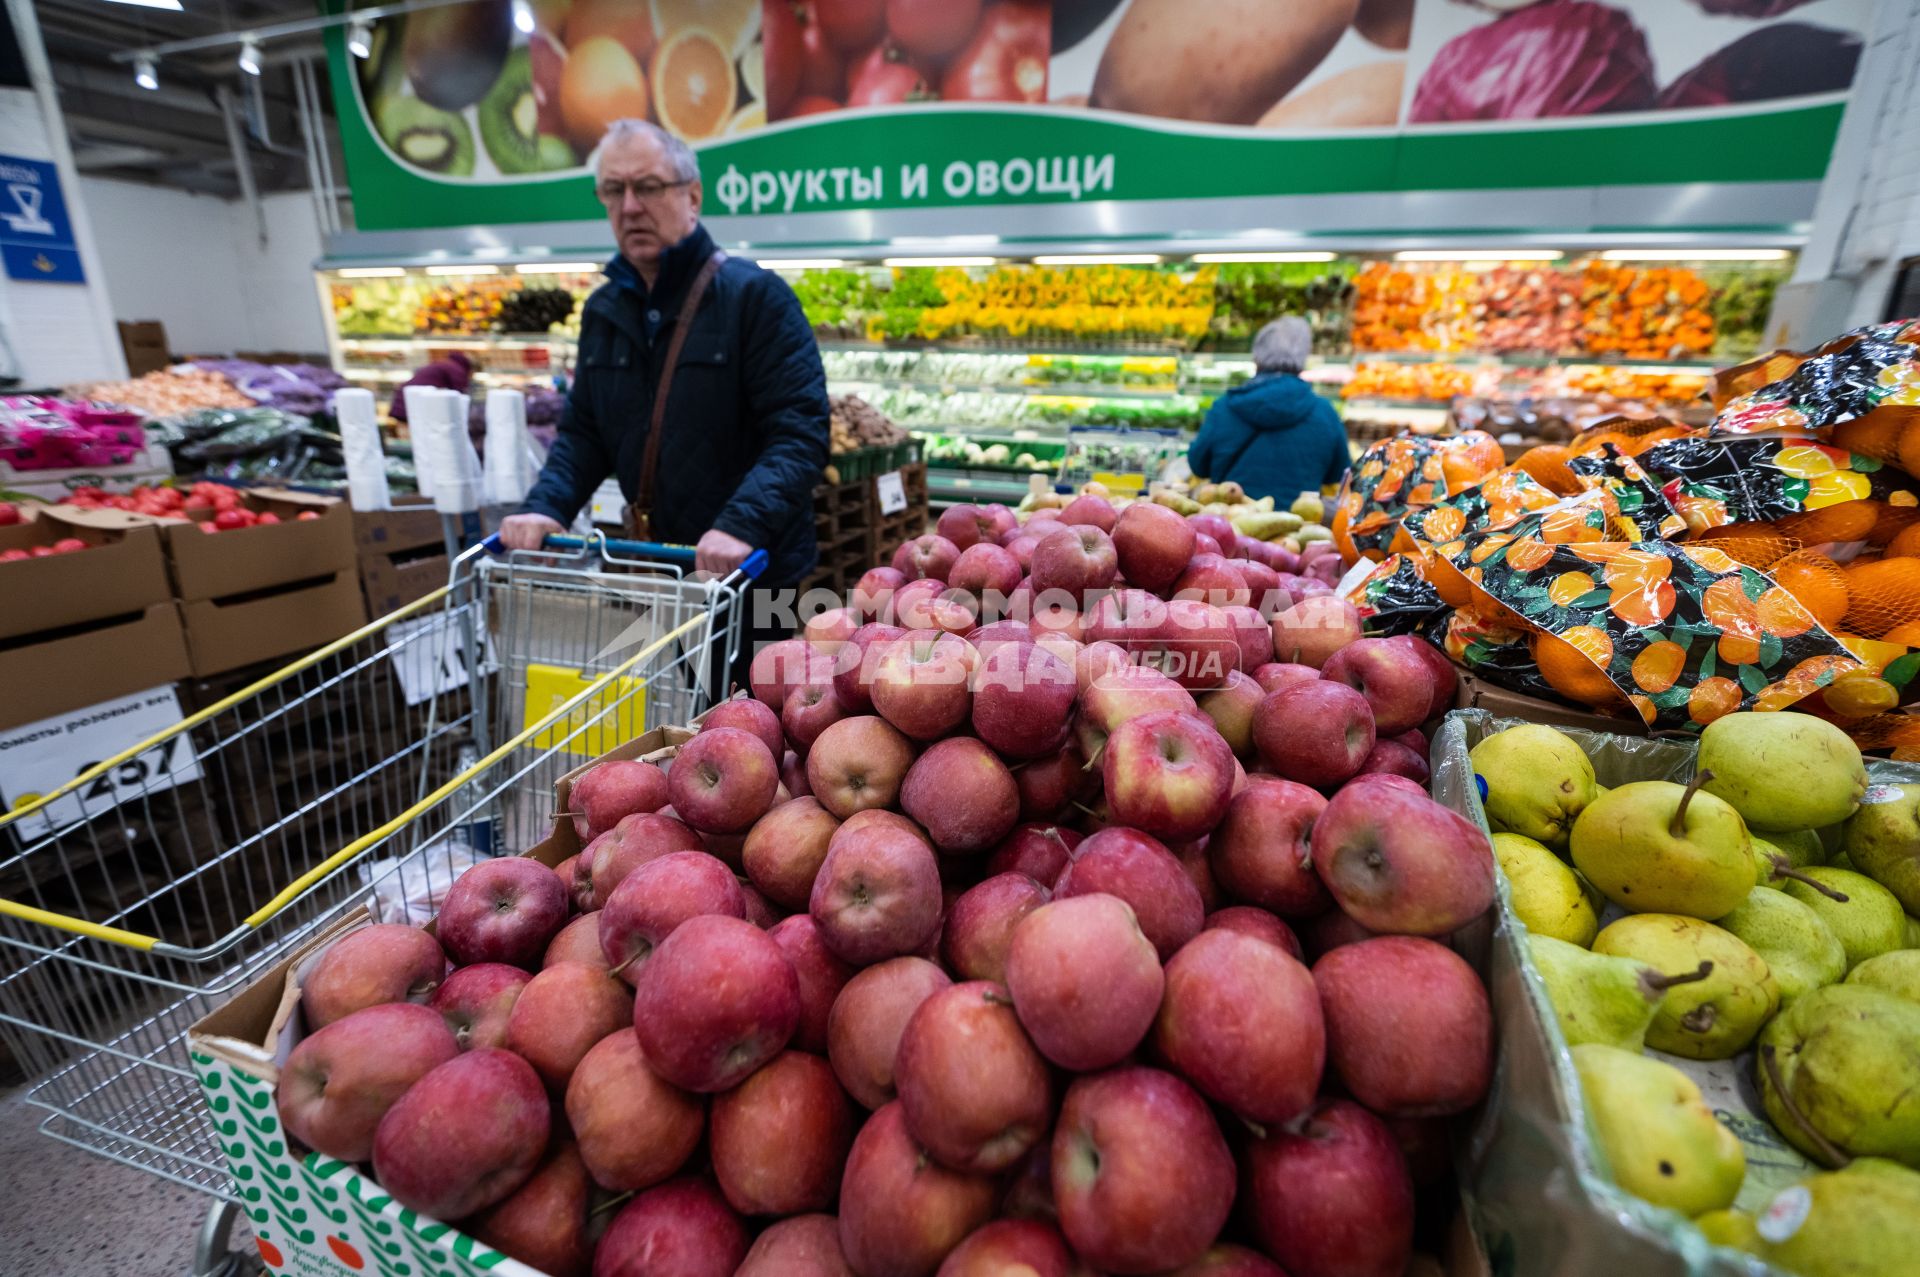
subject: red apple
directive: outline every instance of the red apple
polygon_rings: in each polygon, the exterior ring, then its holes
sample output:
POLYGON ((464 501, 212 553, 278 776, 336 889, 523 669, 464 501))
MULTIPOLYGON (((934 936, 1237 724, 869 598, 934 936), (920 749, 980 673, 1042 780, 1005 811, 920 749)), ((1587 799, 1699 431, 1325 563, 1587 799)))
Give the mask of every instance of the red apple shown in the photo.
POLYGON ((597 1042, 628 1024, 632 1017, 632 994, 625 984, 603 969, 581 963, 560 963, 538 972, 521 991, 509 1014, 505 1047, 529 1062, 550 1090, 562 1095, 582 1058, 597 1042))
POLYGON ((887 644, 879 657, 870 692, 876 712, 908 737, 924 741, 938 739, 967 719, 971 706, 970 685, 977 658, 972 648, 963 639, 934 630, 917 630, 887 644))
POLYGON ((1304 598, 1272 618, 1273 648, 1276 661, 1308 665, 1319 670, 1337 651, 1362 638, 1361 620, 1355 606, 1344 599, 1329 595, 1313 598, 1304 598))
POLYGON ((1235 670, 1229 672, 1220 687, 1203 693, 1198 697, 1198 707, 1213 723, 1217 732, 1237 757, 1247 757, 1253 753, 1252 723, 1255 710, 1265 696, 1259 685, 1250 675, 1235 670))
POLYGON ((1052 1181, 1062 1231, 1081 1259, 1098 1269, 1129 1273, 1159 1272, 1193 1262, 1215 1241, 1231 1209, 1235 1191, 1235 1163, 1205 1101, 1176 1076, 1152 1068, 1124 1067, 1076 1079, 1067 1091, 1052 1144, 1052 1181))
POLYGON ((274 1098, 289 1136, 324 1155, 345 1161, 364 1162, 371 1156, 377 1128, 389 1109, 419 1080, 461 1052, 454 1036, 437 1010, 414 1003, 391 1003, 358 1009, 299 1041, 282 1067, 274 1098))
POLYGON ((811 789, 804 762, 792 749, 784 753, 780 772, 781 786, 792 799, 811 795, 811 789))
POLYGON ((615 828, 582 853, 582 861, 590 881, 590 910, 601 910, 624 878, 642 865, 667 854, 684 851, 702 851, 706 847, 700 836, 675 816, 655 812, 626 817, 615 828))
MULTIPOLYGON (((1207 855, 1208 836, 1173 844, 1168 849, 1179 862, 1200 896, 1204 910, 1209 914, 1221 906, 1223 894, 1212 872, 1207 855)), ((1236 780, 1236 788, 1243 788, 1245 779, 1243 775, 1236 780)))
POLYGON ((576 834, 583 844, 613 828, 624 815, 656 811, 668 802, 668 787, 665 773, 656 765, 630 760, 609 760, 587 770, 571 785, 568 801, 576 834))
POLYGON ((550 942, 568 917, 568 894, 551 870, 537 861, 517 856, 480 861, 460 875, 448 890, 437 921, 436 934, 443 949, 459 965, 487 962, 502 962, 533 970, 550 942))
POLYGON ((803 635, 813 647, 829 654, 835 653, 859 625, 862 619, 856 609, 849 607, 824 609, 806 620, 803 629, 803 635))
POLYGON ((1234 557, 1238 554, 1239 535, 1228 518, 1222 515, 1201 513, 1188 516, 1188 521, 1197 534, 1204 534, 1213 538, 1221 548, 1219 552, 1226 557, 1234 557))
POLYGON ((1304 952, 1298 939, 1289 925, 1267 910, 1253 906, 1237 905, 1221 909, 1207 915, 1202 931, 1225 930, 1259 939, 1271 944, 1298 960, 1304 960, 1304 952))
POLYGON ((1222 609, 1231 625, 1234 639, 1239 650, 1238 670, 1249 673, 1271 662, 1273 650, 1271 623, 1255 608, 1234 606, 1222 609))
POLYGON ((927 1277, 962 1240, 991 1216, 997 1184, 990 1176, 951 1170, 932 1158, 909 1134, 902 1107, 898 1100, 875 1111, 856 1136, 842 1179, 839 1210, 841 1247, 851 1267, 863 1277, 927 1277))
POLYGON ((1095 683, 1108 674, 1131 663, 1126 649, 1114 642, 1089 638, 1076 655, 1074 665, 1078 692, 1083 694, 1095 683))
POLYGON ((1416 753, 1396 740, 1378 739, 1362 764, 1361 774, 1399 775, 1423 786, 1430 780, 1430 770, 1424 756, 1416 753))
POLYGON ((1030 572, 1033 553, 1039 542, 1039 537, 1023 531, 1004 542, 1003 546, 1013 558, 1024 576, 1030 572))
POLYGON ((1251 605, 1252 594, 1245 577, 1222 554, 1201 552, 1194 555, 1185 570, 1174 584, 1173 597, 1200 601, 1219 607, 1251 605))
POLYGON ((1064 1068, 1086 1071, 1117 1064, 1137 1047, 1151 1027, 1162 997, 1163 976, 1158 953, 1140 928, 1132 909, 1117 897, 1101 893, 1059 900, 1034 910, 1015 927, 1006 960, 1008 987, 1021 1021, 1043 1055, 1064 1068))
POLYGON ((641 1192, 619 1210, 596 1246, 593 1277, 731 1277, 748 1252, 746 1228, 710 1183, 701 1178, 683 1177, 641 1192))
POLYGON ((1195 529, 1173 510, 1149 501, 1135 501, 1120 513, 1112 529, 1118 569, 1130 583, 1142 589, 1156 592, 1170 587, 1186 568, 1193 553, 1195 529))
MULTIPOLYGON (((461 1050, 506 1048, 508 1025, 513 1006, 533 976, 520 968, 500 963, 482 963, 456 969, 439 988, 429 1005, 442 1016, 461 1050)), ((598 949, 597 935, 593 941, 596 953, 598 949)))
POLYGON ((1202 1093, 1246 1119, 1263 1124, 1286 1124, 1308 1109, 1318 1091, 1326 1055, 1326 1038, 1313 978, 1299 961, 1266 941, 1223 929, 1203 932, 1174 955, 1165 968, 1166 992, 1153 1028, 1157 1054, 1202 1093))
POLYGON ((855 1124, 854 1110, 824 1057, 790 1050, 772 1059, 735 1088, 713 1098, 710 1128, 710 1146, 715 1178, 730 1205, 744 1215, 787 1215, 829 1207, 835 1198, 855 1124))
POLYGON ((917 1008, 903 1030, 895 1062, 895 1086, 909 1134, 937 1160, 956 1170, 994 1173, 1012 1166, 1045 1136, 1051 1114, 1049 1068, 1022 1027, 1006 989, 993 981, 968 981, 934 993, 917 1008))
POLYGON ((1458 687, 1458 674, 1453 664, 1438 647, 1415 635, 1400 635, 1386 641, 1401 645, 1421 658, 1433 679, 1434 693, 1426 718, 1435 718, 1453 709, 1458 687))
POLYGON ((600 943, 598 930, 599 918, 598 911, 590 911, 576 916, 554 936, 542 960, 542 969, 563 961, 583 962, 610 971, 610 964, 600 943))
POLYGON ((1030 822, 1016 827, 992 854, 984 868, 988 875, 1015 873, 1024 874, 1044 886, 1053 882, 1070 861, 1072 851, 1084 838, 1078 831, 1050 823, 1030 822))
POLYGON ((1203 554, 1224 558, 1220 542, 1210 535, 1202 532, 1195 532, 1195 555, 1203 554))
POLYGON ((910 581, 930 578, 944 581, 959 555, 959 547, 946 537, 935 534, 927 534, 905 542, 894 553, 891 566, 910 581))
POLYGON ((715 915, 689 918, 665 938, 645 964, 635 992, 634 1023, 640 1043, 655 1071, 674 1084, 698 1093, 730 1089, 786 1046, 799 1022, 798 980, 779 945, 745 919, 715 915))
POLYGON ((588 1235, 591 1182, 577 1148, 571 1140, 562 1140, 529 1179, 513 1194, 461 1226, 471 1237, 551 1277, 588 1277, 595 1245, 588 1235))
POLYGON ((351 932, 332 943, 302 981, 301 1003, 308 1030, 313 1032, 365 1007, 396 1002, 429 1003, 447 971, 447 958, 436 939, 420 928, 397 924, 375 924, 351 932))
POLYGON ((1014 769, 1015 782, 1020 794, 1020 816, 1025 821, 1045 821, 1058 816, 1069 800, 1088 785, 1097 785, 1098 774, 1088 770, 1077 745, 1069 740, 1057 754, 1025 762, 1014 769))
POLYGON ((1345 684, 1360 692, 1373 710, 1377 735, 1389 736, 1416 726, 1425 720, 1435 695, 1434 679, 1424 659, 1414 649, 1391 640, 1361 638, 1331 655, 1322 666, 1322 679, 1345 684))
POLYGON ((1166 1277, 1287 1277, 1286 1273, 1272 1261, 1250 1249, 1229 1243, 1222 1243, 1209 1248, 1200 1258, 1170 1274, 1166 1277))
POLYGON ((767 929, 767 933, 779 946, 794 970, 798 984, 800 1003, 800 1016, 792 1044, 796 1049, 824 1055, 829 1047, 828 1029, 831 1007, 854 973, 854 969, 834 955, 826 946, 810 916, 803 913, 783 919, 767 929))
POLYGON ((1363 784, 1378 784, 1400 789, 1405 792, 1423 796, 1427 795, 1427 787, 1407 776, 1389 772, 1363 772, 1348 782, 1348 786, 1355 786, 1363 784))
POLYGON ((1157 670, 1127 664, 1105 673, 1083 691, 1076 721, 1076 738, 1083 754, 1095 760, 1103 755, 1108 737, 1122 722, 1158 711, 1196 712, 1197 704, 1189 691, 1157 670))
POLYGON ((1291 1275, 1341 1274, 1353 1277, 1401 1277, 1411 1253, 1415 1203, 1412 1183, 1392 1134, 1379 1119, 1355 1103, 1327 1099, 1294 1129, 1272 1131, 1245 1151, 1245 1213, 1259 1244, 1291 1275))
POLYGON ((763 931, 770 930, 784 915, 772 902, 749 883, 743 881, 739 884, 743 896, 746 920, 763 931))
POLYGON ((1161 711, 1125 720, 1107 739, 1103 765, 1103 787, 1114 819, 1160 838, 1179 841, 1198 837, 1212 829, 1225 812, 1233 780, 1233 753, 1209 719, 1192 713, 1161 711))
POLYGON ((984 604, 994 598, 996 610, 1002 607, 1004 599, 1017 587, 1024 573, 1023 567, 1010 551, 990 542, 981 542, 962 551, 947 578, 950 587, 967 592, 984 604))
POLYGON ((976 1230, 949 1254, 934 1277, 1073 1277, 1085 1271, 1077 1266, 1057 1226, 1036 1220, 998 1219, 976 1230))
POLYGON ((863 715, 837 721, 824 730, 808 754, 807 773, 810 790, 830 814, 843 820, 864 809, 890 807, 913 760, 913 746, 894 726, 879 717, 863 715))
POLYGON ((941 912, 939 870, 932 850, 916 833, 889 822, 872 822, 856 827, 850 822, 834 834, 812 889, 809 910, 828 948, 848 963, 861 966, 922 949, 938 931, 941 912))
POLYGON ((963 636, 975 650, 982 664, 995 649, 1009 643, 1032 643, 1032 636, 1028 625, 1021 621, 1010 619, 997 619, 984 622, 963 636))
POLYGON ((752 696, 777 713, 792 689, 812 677, 822 664, 830 667, 832 658, 818 652, 802 638, 790 638, 767 644, 754 653, 748 669, 752 696))
POLYGON ((1208 842, 1208 853, 1217 882, 1232 897, 1289 918, 1305 918, 1323 912, 1332 900, 1311 866, 1308 838, 1327 801, 1308 786, 1277 778, 1252 778, 1246 788, 1230 800, 1225 817, 1208 842))
POLYGON ((890 611, 883 618, 909 630, 934 630, 953 633, 964 633, 974 625, 977 619, 978 604, 969 596, 952 590, 942 579, 926 578, 903 585, 894 595, 890 611))
POLYGON ((635 1033, 625 1028, 606 1037, 590 1049, 577 1066, 565 1094, 565 1114, 578 1142, 582 1159, 595 1182, 612 1193, 651 1187, 677 1173, 699 1145, 706 1120, 704 1100, 662 1079, 650 1065, 635 1033))
POLYGON ((1283 778, 1320 788, 1336 786, 1356 775, 1376 740, 1372 712, 1364 696, 1343 684, 1322 680, 1297 684, 1269 694, 1255 711, 1253 727, 1255 747, 1263 761, 1283 778))
MULTIPOLYGON (((1265 633, 1261 641, 1269 652, 1271 648, 1271 617, 1292 604, 1292 595, 1283 588, 1277 571, 1263 561, 1243 559, 1229 559, 1229 564, 1237 570, 1247 582, 1250 600, 1249 608, 1258 620, 1258 628, 1265 633)), ((1251 670, 1257 662, 1253 662, 1243 667, 1251 670)), ((1259 543, 1243 540, 1242 545, 1259 543)))
POLYGON ((818 868, 825 858, 830 839, 841 823, 812 796, 795 798, 773 809, 748 832, 742 853, 743 868, 749 880, 775 904, 789 910, 806 909, 818 868))
POLYGON ((1312 961, 1339 947, 1372 938, 1375 934, 1336 908, 1301 923, 1299 932, 1305 955, 1303 960, 1312 961))
POLYGON ((637 985, 649 957, 668 936, 689 919, 706 914, 745 918, 745 903, 741 888, 731 870, 717 858, 702 852, 674 852, 643 864, 619 884, 599 914, 599 936, 612 973, 629 985, 637 985))
POLYGON ((1325 1014, 1329 1060, 1348 1092, 1378 1115, 1403 1117, 1445 1116, 1465 1111, 1485 1096, 1492 1070, 1492 1015, 1486 991, 1472 967, 1449 949, 1430 940, 1398 935, 1369 939, 1337 948, 1314 965, 1313 976, 1325 1014))
POLYGON ((1409 729, 1409 730, 1391 738, 1396 743, 1403 745, 1424 760, 1428 758, 1430 750, 1428 736, 1422 729, 1409 729))
POLYGON ((764 1230, 754 1242, 734 1277, 858 1277, 847 1264, 839 1243, 839 1224, 836 1217, 823 1214, 805 1214, 777 1221, 764 1230))
POLYGON ((949 540, 962 552, 982 541, 992 542, 995 538, 996 528, 994 520, 980 507, 968 503, 947 507, 935 523, 935 532, 949 540))
POLYGON ((782 710, 781 723, 787 737, 798 750, 808 750, 827 727, 848 716, 849 712, 839 699, 832 680, 823 682, 803 684, 791 693, 782 710))
POLYGON ((1271 693, 1299 683, 1317 681, 1320 677, 1320 671, 1313 666, 1278 662, 1271 662, 1256 667, 1251 673, 1263 691, 1271 693))
POLYGON ((1113 532, 1117 523, 1117 515, 1111 503, 1104 498, 1093 494, 1083 494, 1076 497, 1060 511, 1059 520, 1064 526, 1091 525, 1108 534, 1113 532))
POLYGON ((1112 542, 1106 533, 1093 522, 1061 528, 1046 535, 1034 548, 1031 571, 1033 588, 1037 600, 1059 590, 1077 602, 1090 592, 1105 589, 1112 584, 1117 570, 1117 560, 1112 542))
POLYGON ((905 813, 926 828, 937 850, 949 855, 968 855, 989 850, 1008 834, 1018 815, 1018 789, 1005 764, 980 739, 956 737, 935 742, 912 764, 901 787, 900 801, 905 813))
POLYGON ((895 1099, 894 1067, 900 1038, 908 1020, 924 1000, 953 983, 932 961, 905 955, 855 973, 832 1006, 828 1024, 828 1055, 843 1086, 863 1106, 874 1110, 895 1099))
POLYGON ((941 941, 947 966, 965 980, 1005 982, 1007 953, 1015 926, 1051 898, 1047 889, 1026 873, 1008 872, 992 876, 961 894, 948 909, 941 941))
POLYGON ((996 751, 1010 759, 1038 758, 1057 753, 1069 728, 1077 687, 1072 665, 1030 640, 996 644, 984 651, 975 682, 971 719, 976 734, 996 751))
POLYGON ((1242 655, 1233 620, 1226 609, 1191 598, 1177 597, 1164 604, 1164 617, 1153 638, 1146 660, 1192 691, 1222 686, 1229 672, 1239 669, 1242 655))
POLYGON ((1134 829, 1113 825, 1090 836, 1075 849, 1073 860, 1052 887, 1056 900, 1104 892, 1118 897, 1131 907, 1141 929, 1164 961, 1199 932, 1206 911, 1199 893, 1179 861, 1157 840, 1134 829))
POLYGON ((744 832, 771 807, 779 782, 777 756, 759 737, 738 728, 707 728, 679 747, 667 774, 675 813, 696 831, 722 833, 744 832))
POLYGON ((439 1220, 459 1220, 507 1198, 532 1174, 545 1152, 550 1129, 549 1102, 535 1069, 517 1055, 505 1050, 484 1049, 458 1054, 419 1078, 383 1115, 375 1132, 371 1160, 377 1182, 398 1203, 439 1220))
POLYGON ((1480 916, 1491 906, 1494 893, 1494 863, 1487 837, 1477 825, 1427 797, 1377 782, 1351 786, 1334 796, 1316 822, 1311 839, 1314 867, 1343 911, 1374 932, 1424 936, 1444 936, 1480 916))
POLYGON ((869 622, 889 611, 891 598, 895 590, 907 583, 907 576, 894 567, 882 566, 869 569, 858 579, 852 592, 851 605, 869 622))

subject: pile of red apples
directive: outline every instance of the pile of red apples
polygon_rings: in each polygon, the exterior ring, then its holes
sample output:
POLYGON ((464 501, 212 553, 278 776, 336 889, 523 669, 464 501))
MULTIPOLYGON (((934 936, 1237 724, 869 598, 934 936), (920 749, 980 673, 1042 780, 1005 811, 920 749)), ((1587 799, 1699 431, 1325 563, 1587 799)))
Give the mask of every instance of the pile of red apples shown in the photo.
POLYGON ((1451 706, 1452 669, 1417 639, 1363 639, 1355 611, 1285 551, 1250 545, 1221 520, 1084 498, 1021 527, 1003 508, 959 507, 864 580, 851 604, 757 654, 751 693, 719 704, 668 761, 604 760, 572 783, 559 837, 583 848, 554 868, 528 857, 483 861, 453 884, 433 931, 372 925, 335 942, 303 978, 304 1037, 286 1063, 277 1095, 287 1130, 304 1145, 369 1168, 391 1196, 555 1277, 951 1277, 1173 1274, 1192 1277, 1401 1277, 1413 1262, 1416 1187, 1446 1176, 1446 1120, 1477 1104, 1489 1084, 1494 1034, 1484 987, 1445 940, 1491 906, 1495 863, 1479 828, 1427 796, 1425 725, 1451 706), (1023 620, 985 616, 986 596, 1027 594, 1023 620))

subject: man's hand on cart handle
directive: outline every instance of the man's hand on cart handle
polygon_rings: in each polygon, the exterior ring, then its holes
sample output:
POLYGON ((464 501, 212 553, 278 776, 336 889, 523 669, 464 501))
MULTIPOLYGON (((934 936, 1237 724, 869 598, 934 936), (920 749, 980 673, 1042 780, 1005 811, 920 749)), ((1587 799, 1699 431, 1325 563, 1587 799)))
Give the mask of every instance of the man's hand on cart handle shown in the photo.
POLYGON ((695 546, 695 570, 711 573, 722 578, 740 566, 754 548, 716 528, 706 532, 695 546))
POLYGON ((528 551, 541 549, 546 536, 563 534, 566 530, 559 522, 545 515, 529 513, 508 516, 500 524, 498 536, 507 549, 528 551))

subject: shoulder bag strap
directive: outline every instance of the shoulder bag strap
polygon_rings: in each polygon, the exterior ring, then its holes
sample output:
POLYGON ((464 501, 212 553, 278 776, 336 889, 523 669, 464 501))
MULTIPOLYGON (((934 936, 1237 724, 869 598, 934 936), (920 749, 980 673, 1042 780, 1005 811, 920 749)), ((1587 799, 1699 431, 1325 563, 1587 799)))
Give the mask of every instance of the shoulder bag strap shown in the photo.
POLYGON ((670 388, 677 363, 698 307, 709 285, 726 258, 726 253, 716 249, 701 267, 690 284, 671 335, 653 402, 648 434, 644 448, 640 478, 635 505, 642 511, 651 511, 657 465, 670 388))

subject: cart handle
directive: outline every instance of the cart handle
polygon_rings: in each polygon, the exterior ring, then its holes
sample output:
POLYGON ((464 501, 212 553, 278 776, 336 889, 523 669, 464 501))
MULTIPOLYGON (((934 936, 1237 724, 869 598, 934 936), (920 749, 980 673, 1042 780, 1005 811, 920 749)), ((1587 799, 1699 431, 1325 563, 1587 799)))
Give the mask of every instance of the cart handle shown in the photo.
MULTIPOLYGON (((550 550, 579 551, 591 544, 621 554, 663 561, 690 568, 696 563, 696 547, 681 544, 608 538, 596 532, 592 537, 552 534, 545 537, 542 548, 550 550)), ((736 570, 749 579, 757 578, 766 568, 770 557, 764 549, 753 549, 736 570)), ((497 532, 488 536, 482 543, 487 552, 496 555, 507 552, 497 532)))

